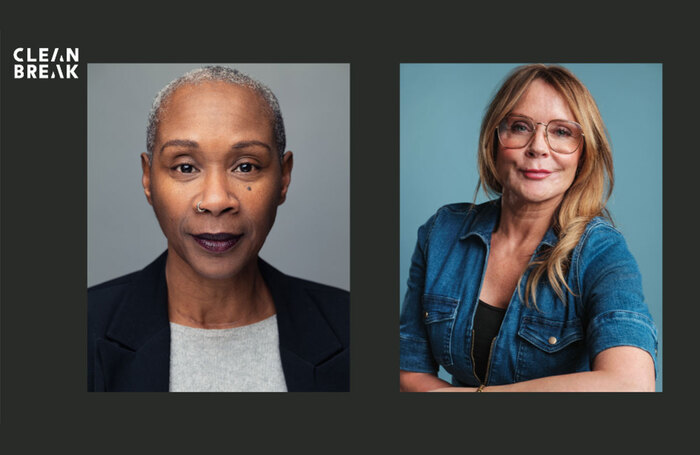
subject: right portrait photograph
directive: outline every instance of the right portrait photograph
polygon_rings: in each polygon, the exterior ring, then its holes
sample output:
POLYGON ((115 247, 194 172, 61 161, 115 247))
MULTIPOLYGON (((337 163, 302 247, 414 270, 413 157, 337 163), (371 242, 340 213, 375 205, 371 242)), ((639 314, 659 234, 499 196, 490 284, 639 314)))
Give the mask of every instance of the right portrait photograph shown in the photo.
POLYGON ((662 231, 663 221, 662 186, 662 63, 630 64, 469 64, 401 64, 400 71, 400 391, 411 392, 662 392, 662 231))

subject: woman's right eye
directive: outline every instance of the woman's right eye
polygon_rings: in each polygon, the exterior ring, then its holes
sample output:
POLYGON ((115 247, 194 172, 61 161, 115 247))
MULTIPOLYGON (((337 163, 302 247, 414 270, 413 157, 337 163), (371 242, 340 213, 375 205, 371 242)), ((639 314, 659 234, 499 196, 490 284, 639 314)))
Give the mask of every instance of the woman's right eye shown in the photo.
POLYGON ((525 122, 521 121, 517 121, 513 123, 512 123, 510 127, 510 130, 515 133, 528 133, 532 131, 532 128, 525 122))

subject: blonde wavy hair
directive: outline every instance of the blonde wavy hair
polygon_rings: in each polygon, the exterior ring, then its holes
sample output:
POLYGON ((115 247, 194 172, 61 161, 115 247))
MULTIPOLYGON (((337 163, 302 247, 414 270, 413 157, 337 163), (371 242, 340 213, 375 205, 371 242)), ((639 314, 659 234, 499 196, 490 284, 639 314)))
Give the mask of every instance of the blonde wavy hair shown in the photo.
POLYGON ((496 128, 517 103, 533 81, 539 79, 553 87, 567 102, 578 123, 583 127, 584 141, 575 178, 571 186, 565 193, 552 221, 554 230, 559 240, 553 248, 547 250, 528 265, 532 270, 527 280, 525 291, 525 304, 529 305, 530 297, 536 309, 536 291, 538 283, 545 276, 561 301, 565 302, 564 290, 574 294, 566 282, 565 275, 568 270, 571 254, 589 222, 596 216, 606 217, 612 224, 612 219, 605 206, 612 192, 614 182, 612 154, 604 124, 596 103, 588 90, 573 73, 563 67, 552 65, 533 64, 516 68, 510 73, 490 104, 482 122, 479 141, 478 164, 480 178, 476 192, 482 187, 488 196, 501 196, 503 188, 498 176, 495 163, 498 144, 496 128))

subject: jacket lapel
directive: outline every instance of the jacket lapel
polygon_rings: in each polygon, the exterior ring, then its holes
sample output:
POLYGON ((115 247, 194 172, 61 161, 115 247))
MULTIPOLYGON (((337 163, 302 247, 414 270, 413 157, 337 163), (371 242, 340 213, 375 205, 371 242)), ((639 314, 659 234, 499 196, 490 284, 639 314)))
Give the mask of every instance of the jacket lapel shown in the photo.
POLYGON ((140 272, 125 295, 106 333, 106 338, 97 341, 97 361, 100 366, 97 370, 96 384, 103 384, 106 391, 169 391, 170 333, 167 304, 167 286, 165 278, 165 264, 167 253, 163 253, 160 257, 140 272))
POLYGON ((323 385, 319 379, 316 369, 317 365, 341 351, 342 346, 316 305, 304 288, 303 281, 288 277, 260 259, 259 267, 271 293, 276 306, 281 360, 288 391, 317 391, 323 389, 323 385))
MULTIPOLYGON (((96 385, 102 384, 105 391, 169 391, 170 341, 170 330, 167 305, 167 285, 165 275, 166 252, 140 272, 125 295, 107 331, 105 338, 97 341, 97 352, 96 385)), ((317 366, 342 350, 341 344, 314 302, 304 288, 303 281, 286 276, 259 258, 260 270, 271 293, 276 306, 281 360, 288 391, 312 391, 323 390, 323 379, 317 371, 317 366)))

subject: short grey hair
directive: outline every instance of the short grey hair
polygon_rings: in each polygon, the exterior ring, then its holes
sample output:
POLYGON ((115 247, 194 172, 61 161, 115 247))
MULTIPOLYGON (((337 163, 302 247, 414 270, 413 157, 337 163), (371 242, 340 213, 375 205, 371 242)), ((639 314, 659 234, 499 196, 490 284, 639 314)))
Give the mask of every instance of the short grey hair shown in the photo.
POLYGON ((186 85, 194 85, 204 82, 223 82, 248 88, 259 94, 269 107, 277 151, 281 160, 286 148, 286 135, 282 116, 278 100, 272 91, 265 85, 238 70, 221 66, 205 66, 189 72, 172 81, 160 90, 154 99, 148 118, 147 135, 147 153, 149 157, 149 162, 152 162, 156 136, 161 113, 168 100, 177 89, 186 85))

